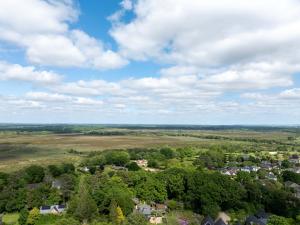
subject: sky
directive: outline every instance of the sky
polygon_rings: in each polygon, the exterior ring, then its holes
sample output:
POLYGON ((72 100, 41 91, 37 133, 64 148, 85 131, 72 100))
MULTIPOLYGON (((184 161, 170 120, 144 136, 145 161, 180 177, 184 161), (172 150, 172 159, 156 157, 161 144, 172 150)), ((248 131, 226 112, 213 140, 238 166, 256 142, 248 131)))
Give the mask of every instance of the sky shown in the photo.
POLYGON ((221 0, 74 0, 1 0, 0 5, 0 123, 63 123, 138 124, 178 124, 229 125, 233 124, 274 125, 300 125, 300 0, 294 0, 221 0))

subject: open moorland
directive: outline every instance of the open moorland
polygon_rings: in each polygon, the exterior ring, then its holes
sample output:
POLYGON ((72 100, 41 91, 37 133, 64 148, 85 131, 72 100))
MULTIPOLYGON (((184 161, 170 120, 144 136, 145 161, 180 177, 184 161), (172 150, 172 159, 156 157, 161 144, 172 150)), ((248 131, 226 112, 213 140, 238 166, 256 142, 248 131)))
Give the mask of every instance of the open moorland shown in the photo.
POLYGON ((34 163, 45 165, 67 161, 75 163, 79 161, 84 157, 93 152, 115 149, 156 148, 165 146, 174 147, 182 147, 189 146, 203 148, 213 145, 228 145, 258 149, 261 151, 274 151, 283 146, 287 147, 291 150, 295 150, 300 149, 300 132, 298 128, 268 127, 238 127, 230 126, 226 127, 210 126, 141 126, 122 126, 74 125, 2 125, 0 128, 0 171, 9 171, 16 170, 34 163))

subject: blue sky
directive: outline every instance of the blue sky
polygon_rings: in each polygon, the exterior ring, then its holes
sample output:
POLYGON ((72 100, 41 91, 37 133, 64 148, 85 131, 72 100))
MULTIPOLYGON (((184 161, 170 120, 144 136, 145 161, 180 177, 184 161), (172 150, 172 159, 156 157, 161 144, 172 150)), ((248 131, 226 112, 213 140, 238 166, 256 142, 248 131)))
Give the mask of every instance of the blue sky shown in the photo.
POLYGON ((239 1, 231 0, 201 0, 197 1, 175 0, 88 0, 30 0, 26 1, 13 0, 0 2, 0 122, 31 123, 103 123, 180 124, 300 124, 300 77, 300 2, 293 0, 280 0, 275 4, 270 0, 239 1), (21 13, 21 17, 14 17, 21 13))

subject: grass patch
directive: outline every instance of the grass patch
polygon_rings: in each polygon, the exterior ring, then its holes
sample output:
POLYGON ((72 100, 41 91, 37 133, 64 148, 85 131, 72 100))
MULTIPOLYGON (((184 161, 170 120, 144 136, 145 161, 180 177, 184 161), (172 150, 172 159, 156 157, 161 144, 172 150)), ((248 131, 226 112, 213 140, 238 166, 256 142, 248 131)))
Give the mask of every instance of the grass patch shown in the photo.
POLYGON ((7 213, 9 214, 5 214, 3 217, 3 220, 4 224, 9 225, 18 225, 18 221, 19 215, 18 213, 7 213))

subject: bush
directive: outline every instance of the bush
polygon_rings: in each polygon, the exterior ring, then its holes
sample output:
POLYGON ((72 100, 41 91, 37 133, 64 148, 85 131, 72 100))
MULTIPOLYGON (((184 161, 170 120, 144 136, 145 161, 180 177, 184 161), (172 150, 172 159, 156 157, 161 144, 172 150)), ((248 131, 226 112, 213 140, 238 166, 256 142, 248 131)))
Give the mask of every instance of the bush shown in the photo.
POLYGON ((121 151, 114 151, 107 153, 105 156, 106 162, 109 164, 113 164, 119 166, 125 166, 130 160, 129 154, 127 152, 121 151))
POLYGON ((165 148, 160 149, 160 153, 165 156, 166 159, 171 159, 175 157, 175 152, 170 148, 167 147, 165 148))
POLYGON ((158 168, 159 166, 157 161, 152 159, 151 158, 148 162, 148 167, 154 168, 158 168))
POLYGON ((62 171, 58 166, 54 165, 50 165, 49 164, 48 169, 50 173, 53 177, 57 177, 61 175, 62 173, 62 171))
POLYGON ((25 177, 28 183, 39 183, 43 181, 45 175, 44 168, 40 166, 34 165, 31 166, 25 169, 25 173, 26 173, 25 177))
POLYGON ((126 168, 127 167, 129 171, 137 171, 141 169, 137 164, 136 162, 132 162, 128 164, 127 164, 126 168))

